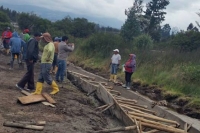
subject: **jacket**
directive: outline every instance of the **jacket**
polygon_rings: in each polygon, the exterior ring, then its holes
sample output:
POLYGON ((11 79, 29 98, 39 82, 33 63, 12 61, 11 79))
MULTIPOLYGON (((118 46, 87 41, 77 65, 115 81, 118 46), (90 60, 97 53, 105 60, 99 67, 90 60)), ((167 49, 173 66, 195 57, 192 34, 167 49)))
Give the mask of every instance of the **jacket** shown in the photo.
POLYGON ((38 58, 39 50, 38 41, 36 39, 32 38, 26 43, 25 47, 24 45, 25 51, 24 50, 25 54, 25 59, 30 61, 33 60, 33 62, 37 62, 38 58))
POLYGON ((67 45, 65 42, 61 41, 58 46, 58 59, 61 60, 66 60, 69 54, 70 51, 71 53, 74 49, 74 47, 67 45))
POLYGON ((13 32, 12 37, 9 42, 9 44, 11 47, 11 53, 20 53, 21 51, 22 44, 26 43, 18 36, 17 32, 13 32))
POLYGON ((127 60, 127 63, 126 61, 124 68, 125 66, 125 71, 131 73, 135 72, 136 68, 136 59, 135 61, 136 55, 134 54, 130 54, 129 56, 129 60, 127 60))
POLYGON ((45 46, 43 50, 41 61, 41 63, 48 63, 52 64, 53 63, 55 48, 53 42, 50 42, 46 45, 45 46))

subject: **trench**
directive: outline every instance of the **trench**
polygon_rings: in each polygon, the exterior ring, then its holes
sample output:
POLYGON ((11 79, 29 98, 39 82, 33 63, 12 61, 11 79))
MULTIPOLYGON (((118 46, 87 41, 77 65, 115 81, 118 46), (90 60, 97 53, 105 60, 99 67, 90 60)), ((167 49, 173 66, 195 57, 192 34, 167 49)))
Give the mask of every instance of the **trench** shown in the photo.
MULTIPOLYGON (((184 129, 184 126, 187 122, 187 124, 192 125, 189 131, 189 133, 199 133, 200 131, 200 126, 199 128, 200 123, 199 120, 190 118, 190 117, 180 114, 166 107, 159 106, 155 106, 152 110, 157 112, 160 117, 176 121, 180 124, 180 128, 183 129, 184 129)), ((119 86, 115 86, 115 90, 119 91, 120 92, 122 96, 127 97, 125 98, 135 99, 137 100, 139 104, 149 106, 147 107, 151 108, 152 104, 153 101, 151 100, 147 97, 142 95, 137 92, 129 91, 131 90, 127 90, 121 89, 123 88, 119 86)), ((74 66, 73 64, 68 66, 68 71, 74 71, 87 75, 91 77, 96 77, 94 78, 98 81, 106 81, 108 80, 104 78, 94 74, 86 71, 84 70, 80 67, 74 66)))

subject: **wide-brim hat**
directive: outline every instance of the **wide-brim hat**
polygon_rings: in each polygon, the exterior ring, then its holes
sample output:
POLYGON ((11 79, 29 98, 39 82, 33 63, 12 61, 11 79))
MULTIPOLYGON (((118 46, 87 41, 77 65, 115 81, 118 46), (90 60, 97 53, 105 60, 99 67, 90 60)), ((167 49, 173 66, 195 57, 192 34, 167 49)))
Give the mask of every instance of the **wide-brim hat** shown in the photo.
POLYGON ((43 37, 45 41, 48 42, 52 42, 52 38, 50 34, 47 32, 45 33, 43 33, 41 37, 42 39, 43 37))
POLYGON ((115 52, 118 52, 119 54, 119 50, 117 49, 112 50, 115 52))

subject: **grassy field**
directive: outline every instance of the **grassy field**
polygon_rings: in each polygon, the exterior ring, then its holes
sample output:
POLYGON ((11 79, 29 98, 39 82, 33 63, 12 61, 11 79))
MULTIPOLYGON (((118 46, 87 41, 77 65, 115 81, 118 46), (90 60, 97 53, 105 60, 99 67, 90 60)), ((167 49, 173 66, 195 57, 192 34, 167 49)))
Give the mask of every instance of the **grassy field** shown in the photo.
MULTIPOLYGON (((139 82, 146 85, 155 85, 162 89, 164 93, 163 94, 164 96, 167 92, 167 95, 173 95, 179 98, 186 99, 190 101, 187 106, 192 106, 200 109, 200 65, 199 54, 200 50, 194 52, 186 53, 181 53, 178 51, 166 49, 162 51, 156 50, 146 50, 140 51, 136 50, 133 52, 133 50, 128 50, 122 49, 123 53, 121 54, 122 58, 122 65, 128 58, 128 54, 131 53, 135 53, 137 57, 137 68, 135 72, 132 77, 134 82, 139 82)), ((108 72, 108 67, 111 54, 112 56, 112 51, 110 51, 110 55, 105 58, 99 58, 98 56, 94 56, 98 53, 93 53, 93 51, 90 51, 92 56, 87 56, 79 47, 70 55, 69 60, 77 63, 77 64, 88 68, 100 70, 104 72, 108 72)), ((120 77, 123 77, 124 73, 119 72, 120 77)))

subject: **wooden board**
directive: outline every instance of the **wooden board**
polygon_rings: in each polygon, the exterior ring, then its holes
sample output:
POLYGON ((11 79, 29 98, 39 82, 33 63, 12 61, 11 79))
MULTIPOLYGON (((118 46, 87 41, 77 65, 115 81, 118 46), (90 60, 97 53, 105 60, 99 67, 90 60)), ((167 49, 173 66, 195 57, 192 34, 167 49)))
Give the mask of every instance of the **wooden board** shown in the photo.
POLYGON ((18 97, 18 100, 23 104, 27 104, 39 102, 47 100, 41 95, 30 95, 28 96, 18 97))
MULTIPOLYGON (((41 103, 44 104, 42 105, 49 106, 55 108, 56 106, 48 102, 45 101, 41 103)), ((24 90, 23 90, 20 92, 27 96, 31 95, 32 94, 24 90)))
POLYGON ((52 104, 55 104, 56 102, 50 95, 46 93, 42 93, 42 95, 45 99, 46 98, 47 101, 52 104))

